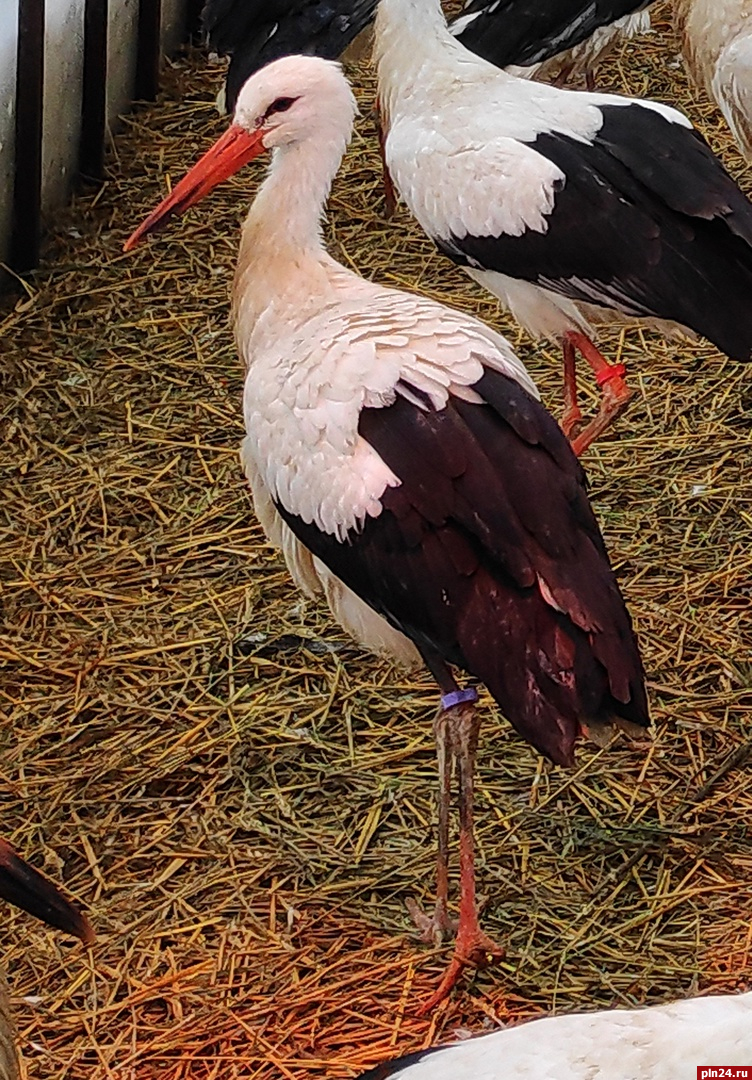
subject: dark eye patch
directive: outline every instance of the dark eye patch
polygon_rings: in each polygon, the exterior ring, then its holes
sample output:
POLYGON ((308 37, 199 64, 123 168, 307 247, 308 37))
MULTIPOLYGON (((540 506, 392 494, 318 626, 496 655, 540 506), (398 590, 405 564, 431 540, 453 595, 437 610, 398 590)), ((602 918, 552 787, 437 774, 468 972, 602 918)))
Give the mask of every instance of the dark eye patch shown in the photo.
POLYGON ((297 98, 287 97, 280 97, 273 102, 266 111, 265 118, 266 118, 275 113, 285 112, 293 105, 297 98))

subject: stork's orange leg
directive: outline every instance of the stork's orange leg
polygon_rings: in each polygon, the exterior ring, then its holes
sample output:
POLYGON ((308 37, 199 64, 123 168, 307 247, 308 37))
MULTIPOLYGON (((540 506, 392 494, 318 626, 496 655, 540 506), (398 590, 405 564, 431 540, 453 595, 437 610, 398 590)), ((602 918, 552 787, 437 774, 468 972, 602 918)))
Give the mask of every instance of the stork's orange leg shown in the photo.
POLYGON ((471 691, 458 691, 443 698, 450 744, 457 767, 459 786, 460 834, 460 910, 454 954, 438 988, 420 1010, 422 1015, 436 1006, 451 990, 467 966, 484 965, 503 956, 503 950, 480 929, 475 886, 473 812, 475 758, 480 724, 471 691), (455 698, 458 703, 449 705, 449 701, 455 698))
POLYGON ((448 895, 449 817, 453 763, 447 711, 441 706, 434 721, 439 779, 439 812, 436 881, 436 900, 433 915, 427 915, 414 900, 408 900, 407 905, 411 916, 425 942, 438 944, 446 932, 456 932, 456 923, 448 915, 448 895))
POLYGON ((397 198, 393 182, 386 162, 385 147, 387 131, 379 99, 377 98, 374 109, 375 113, 380 156, 382 165, 384 194, 385 198, 384 209, 384 217, 388 220, 392 217, 396 209, 397 198))
MULTIPOLYGON (((559 89, 567 86, 575 66, 573 62, 563 66, 551 84, 559 89)), ((596 82, 595 73, 593 68, 588 67, 585 72, 585 77, 586 87, 588 91, 593 92, 596 90, 596 82)))
POLYGON ((564 366, 564 412, 561 423, 561 427, 568 439, 572 441, 578 432, 583 421, 583 416, 578 401, 576 378, 576 354, 574 344, 566 335, 562 342, 564 366))
POLYGON ((563 346, 565 377, 565 410, 562 425, 576 455, 580 456, 613 422, 626 408, 634 393, 624 381, 625 365, 609 363, 589 338, 577 331, 570 331, 564 337, 563 346), (576 427, 582 418, 578 405, 574 370, 575 348, 581 354, 595 374, 596 381, 602 392, 602 398, 599 411, 595 418, 576 434, 576 427))
POLYGON ((558 88, 562 88, 566 86, 569 78, 574 68, 574 63, 569 63, 562 66, 552 83, 552 85, 558 88))

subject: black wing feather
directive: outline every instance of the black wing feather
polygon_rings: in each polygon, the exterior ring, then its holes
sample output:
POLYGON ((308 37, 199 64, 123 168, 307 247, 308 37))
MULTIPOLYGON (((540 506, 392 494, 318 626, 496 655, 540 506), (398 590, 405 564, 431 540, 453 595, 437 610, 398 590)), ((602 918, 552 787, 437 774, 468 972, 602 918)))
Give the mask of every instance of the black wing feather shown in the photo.
POLYGON ((231 57, 226 90, 226 107, 229 112, 233 109, 239 92, 246 80, 261 67, 283 56, 301 54, 336 60, 374 17, 377 0, 249 0, 207 0, 203 13, 203 25, 211 47, 231 57))
POLYGON ((599 303, 630 315, 673 320, 700 333, 733 359, 750 360, 752 349, 752 206, 698 133, 642 105, 602 105, 604 123, 591 145, 559 134, 541 134, 530 145, 558 165, 565 177, 556 194, 546 233, 529 230, 520 236, 453 236, 437 243, 456 262, 482 267, 545 286, 574 300, 599 303))
POLYGON ((388 408, 362 410, 359 431, 403 482, 384 492, 382 513, 342 542, 278 506, 281 514, 298 538, 359 596, 421 647, 468 671, 485 682, 511 723, 526 739, 557 763, 569 764, 582 724, 607 721, 615 715, 644 726, 649 723, 642 668, 629 618, 587 498, 582 470, 554 419, 513 380, 489 370, 475 386, 487 404, 472 404, 453 397, 442 411, 422 410, 401 396, 388 408))
POLYGON ((457 36, 464 46, 500 68, 512 65, 526 66, 545 61, 589 38, 597 29, 625 16, 647 8, 653 0, 547 0, 543 3, 539 0, 471 0, 463 9, 460 18, 477 12, 476 16, 457 36))

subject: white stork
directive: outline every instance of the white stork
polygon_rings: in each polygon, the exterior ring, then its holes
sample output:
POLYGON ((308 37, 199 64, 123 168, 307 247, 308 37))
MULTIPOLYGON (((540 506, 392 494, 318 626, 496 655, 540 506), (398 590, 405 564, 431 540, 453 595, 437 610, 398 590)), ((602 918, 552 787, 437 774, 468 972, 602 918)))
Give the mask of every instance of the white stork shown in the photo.
POLYGON ((669 106, 619 96, 570 91, 519 79, 468 52, 449 32, 438 0, 381 0, 375 23, 380 95, 388 131, 385 148, 387 166, 404 201, 436 245, 497 297, 531 333, 563 341, 567 392, 565 430, 570 434, 581 419, 574 390, 574 346, 587 358, 605 392, 600 413, 573 443, 578 453, 603 430, 629 398, 621 365, 611 368, 593 345, 590 318, 607 308, 628 317, 662 321, 705 336, 733 359, 750 360, 752 348, 752 207, 685 116, 669 106))
MULTIPOLYGON (((88 946, 94 941, 94 932, 86 917, 71 903, 64 898, 57 888, 43 875, 21 859, 7 842, 0 840, 0 897, 33 915, 50 926, 77 937, 88 946)), ((0 1080, 17 1080, 19 1075, 16 1055, 14 1034, 4 974, 0 965, 0 1080)))
POLYGON ((708 1069, 705 1076, 742 1076, 752 1060, 752 993, 701 997, 647 1008, 614 1009, 541 1018, 470 1039, 421 1051, 381 1065, 359 1076, 360 1080, 553 1080, 700 1080, 703 1066, 723 1063, 724 1069, 708 1069))
POLYGON ((593 88, 595 69, 619 41, 647 31, 650 27, 650 0, 514 0, 468 0, 461 15, 450 23, 450 30, 468 49, 499 67, 511 67, 519 77, 551 79, 555 76, 557 86, 584 74, 589 88, 593 88))
POLYGON ((674 0, 674 14, 685 60, 695 81, 718 106, 723 114, 744 157, 752 162, 752 6, 748 0, 674 0))
POLYGON ((235 335, 247 372, 244 394, 246 434, 241 453, 258 516, 270 540, 282 549, 292 576, 305 593, 324 593, 334 616, 359 642, 410 666, 422 659, 437 680, 442 696, 436 727, 440 773, 439 880, 435 919, 422 919, 425 930, 448 929, 446 870, 451 757, 459 773, 461 882, 460 918, 455 955, 434 1001, 446 994, 465 964, 497 949, 480 930, 474 892, 472 813, 473 769, 478 733, 475 688, 460 689, 450 665, 484 682, 516 730, 552 761, 571 765, 577 735, 611 722, 646 727, 648 717, 641 663, 627 612, 587 499, 582 471, 559 427, 538 402, 534 386, 506 340, 477 320, 429 300, 369 282, 332 259, 323 246, 320 218, 349 137, 357 106, 337 64, 308 56, 278 60, 253 76, 240 91, 233 124, 127 241, 127 250, 172 214, 180 213, 255 156, 273 149, 272 165, 244 223, 234 289, 235 335))

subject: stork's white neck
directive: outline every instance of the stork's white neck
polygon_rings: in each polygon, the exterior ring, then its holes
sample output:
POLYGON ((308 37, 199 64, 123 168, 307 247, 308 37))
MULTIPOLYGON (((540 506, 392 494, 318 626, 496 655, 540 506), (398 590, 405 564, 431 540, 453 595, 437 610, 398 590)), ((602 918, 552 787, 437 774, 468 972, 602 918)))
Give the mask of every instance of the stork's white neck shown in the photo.
POLYGON ((256 243, 269 244, 273 250, 301 253, 319 251, 323 246, 321 222, 333 179, 338 169, 350 135, 350 124, 346 128, 327 132, 328 138, 303 140, 275 149, 269 171, 254 200, 244 225, 244 233, 253 232, 256 243))
POLYGON ((488 78, 505 77, 502 71, 473 54, 450 33, 439 0, 380 0, 376 14, 374 54, 378 64, 379 94, 388 117, 391 111, 390 104, 398 96, 403 103, 416 90, 432 83, 445 84, 448 78, 461 78, 466 74, 472 77, 482 71, 488 78))
POLYGON ((235 280, 235 312, 238 336, 249 335, 259 315, 274 305, 302 305, 306 292, 314 289, 322 267, 332 263, 323 244, 322 220, 331 185, 349 140, 352 126, 350 114, 329 116, 329 122, 309 137, 275 149, 267 177, 258 192, 243 226, 235 280))
POLYGON ((410 33, 417 31, 438 33, 442 36, 452 39, 447 27, 440 0, 381 0, 377 8, 376 25, 381 29, 389 26, 406 30, 410 33))
POLYGON ((428 54, 438 57, 446 53, 455 53, 464 49, 450 34, 439 0, 379 0, 375 23, 375 53, 381 69, 382 58, 388 61, 389 66, 409 69, 422 62, 428 54))

